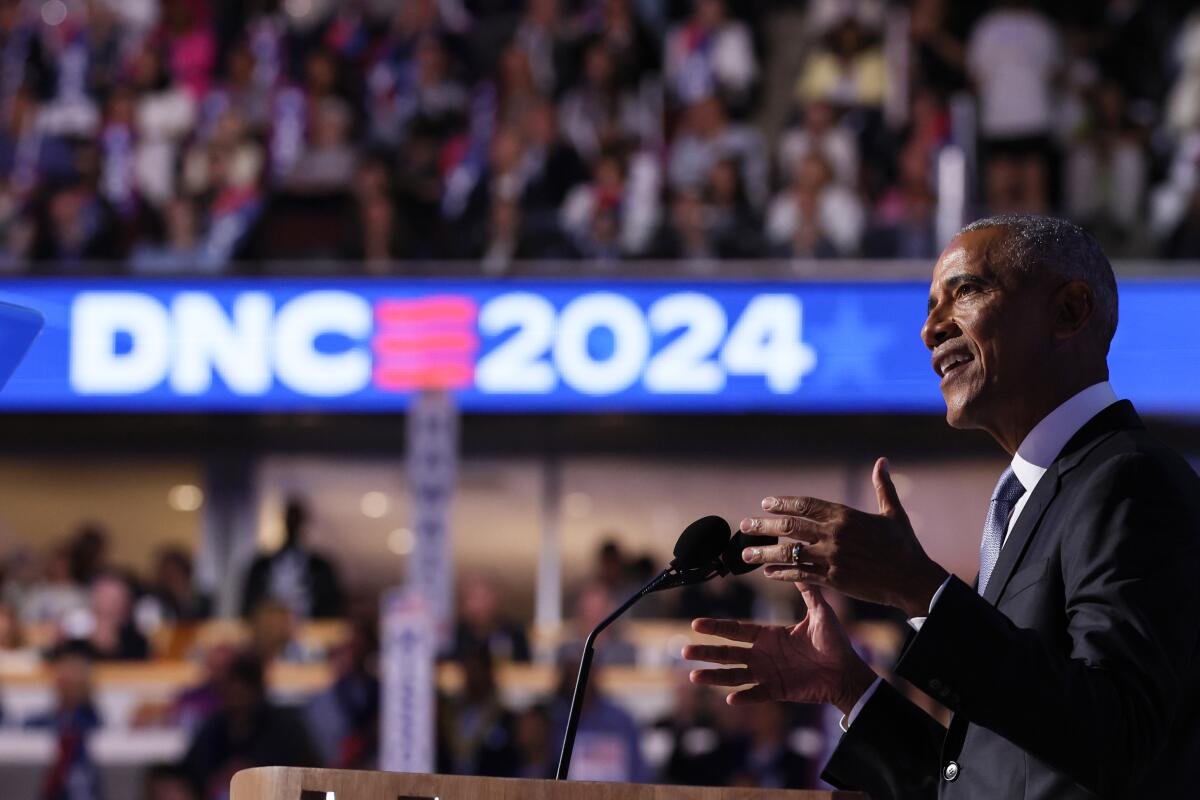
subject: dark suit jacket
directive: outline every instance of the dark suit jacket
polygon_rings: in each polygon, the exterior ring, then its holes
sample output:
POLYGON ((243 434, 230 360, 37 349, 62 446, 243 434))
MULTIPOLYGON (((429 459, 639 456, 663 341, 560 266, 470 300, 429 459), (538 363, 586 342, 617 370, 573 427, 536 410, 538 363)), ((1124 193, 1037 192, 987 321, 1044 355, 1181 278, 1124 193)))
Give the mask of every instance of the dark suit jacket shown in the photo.
POLYGON ((865 705, 828 763, 823 778, 837 787, 861 789, 875 798, 985 798, 1196 797, 1200 787, 1200 479, 1183 459, 1148 434, 1131 404, 1123 400, 1102 411, 1072 438, 1034 490, 1002 550, 984 597, 953 577, 897 665, 896 672, 955 713, 947 730, 884 682, 865 705))
MULTIPOLYGON (((332 563, 318 553, 308 551, 308 567, 304 578, 311 600, 310 618, 329 618, 342 616, 344 612, 344 593, 337 572, 332 563)), ((283 551, 267 556, 259 556, 253 562, 245 580, 242 602, 242 615, 249 617, 261 601, 268 598, 270 572, 274 561, 283 551)))

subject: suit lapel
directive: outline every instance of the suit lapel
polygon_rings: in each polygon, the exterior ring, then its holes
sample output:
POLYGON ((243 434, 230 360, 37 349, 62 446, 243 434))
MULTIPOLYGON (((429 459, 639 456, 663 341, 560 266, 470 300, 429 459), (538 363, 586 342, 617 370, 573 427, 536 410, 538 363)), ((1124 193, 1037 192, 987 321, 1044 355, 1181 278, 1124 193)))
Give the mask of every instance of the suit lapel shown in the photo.
POLYGON ((1072 469, 1096 446, 1119 430, 1143 426, 1140 419, 1129 400, 1115 402, 1089 420, 1070 440, 1035 488, 1003 546, 983 597, 994 605, 998 602, 1009 579, 1019 564, 1048 507, 1059 491, 1062 476, 1072 469))

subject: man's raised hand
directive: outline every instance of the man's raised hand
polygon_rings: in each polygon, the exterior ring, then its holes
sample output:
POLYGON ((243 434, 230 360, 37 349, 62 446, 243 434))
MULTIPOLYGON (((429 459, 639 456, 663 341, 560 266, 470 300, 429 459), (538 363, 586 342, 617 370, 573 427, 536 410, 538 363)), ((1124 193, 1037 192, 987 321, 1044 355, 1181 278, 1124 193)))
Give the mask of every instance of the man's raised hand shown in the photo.
POLYGON ((910 617, 926 615, 934 594, 949 574, 927 556, 916 537, 889 475, 886 458, 876 461, 872 476, 880 513, 872 514, 818 498, 781 496, 764 498, 763 508, 775 516, 746 518, 740 523, 741 532, 781 537, 778 545, 747 548, 742 555, 746 563, 767 565, 764 572, 770 579, 802 582, 837 590, 854 597, 899 608, 910 617), (800 543, 800 562, 792 561, 793 546, 800 543))
POLYGON ((685 659, 727 665, 729 668, 706 668, 693 670, 689 677, 693 683, 727 687, 746 686, 726 696, 729 704, 780 701, 834 704, 846 714, 876 678, 874 672, 854 651, 847 635, 819 588, 797 582, 807 608, 806 618, 794 626, 760 624, 748 622, 702 618, 694 620, 692 627, 696 632, 715 636, 750 646, 693 644, 685 646, 682 654, 685 659))

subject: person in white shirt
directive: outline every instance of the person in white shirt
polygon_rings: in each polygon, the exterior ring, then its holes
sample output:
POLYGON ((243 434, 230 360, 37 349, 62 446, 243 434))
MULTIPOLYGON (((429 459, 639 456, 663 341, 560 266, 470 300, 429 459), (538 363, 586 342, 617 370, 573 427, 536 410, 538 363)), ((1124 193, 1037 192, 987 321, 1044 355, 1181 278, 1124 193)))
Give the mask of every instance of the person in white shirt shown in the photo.
POLYGON ((979 20, 968 39, 966 54, 967 70, 979 96, 979 122, 988 206, 995 213, 1009 211, 1044 212, 1048 202, 1049 160, 1052 154, 1051 130, 1056 111, 1055 82, 1063 62, 1062 48, 1055 25, 1046 17, 1020 0, 1008 0, 979 20))

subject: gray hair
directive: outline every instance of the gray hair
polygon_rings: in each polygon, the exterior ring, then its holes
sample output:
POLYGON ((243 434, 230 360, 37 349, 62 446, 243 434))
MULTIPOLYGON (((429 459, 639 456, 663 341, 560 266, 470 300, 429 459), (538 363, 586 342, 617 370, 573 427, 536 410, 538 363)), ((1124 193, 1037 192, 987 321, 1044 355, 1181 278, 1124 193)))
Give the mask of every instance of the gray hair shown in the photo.
POLYGON ((1069 221, 1051 217, 1020 214, 1003 214, 974 221, 961 229, 958 234, 997 228, 1004 228, 1009 234, 989 248, 988 258, 998 257, 1006 266, 1028 275, 1049 273, 1064 280, 1082 280, 1092 289, 1096 305, 1096 330, 1106 350, 1115 333, 1118 321, 1118 302, 1116 281, 1112 266, 1096 239, 1079 225, 1069 221))

